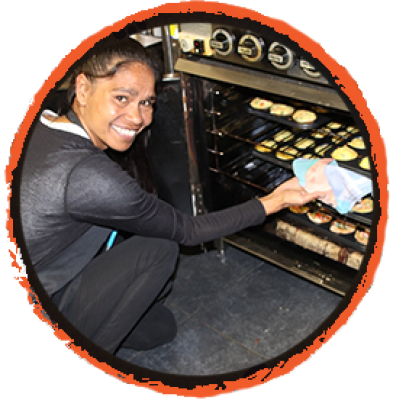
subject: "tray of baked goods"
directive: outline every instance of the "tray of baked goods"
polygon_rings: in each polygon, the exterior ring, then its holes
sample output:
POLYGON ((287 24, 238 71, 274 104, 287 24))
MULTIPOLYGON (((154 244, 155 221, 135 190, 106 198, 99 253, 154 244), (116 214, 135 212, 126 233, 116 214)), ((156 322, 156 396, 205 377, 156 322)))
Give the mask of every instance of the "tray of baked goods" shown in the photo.
POLYGON ((370 234, 370 225, 363 224, 351 218, 347 215, 343 216, 333 212, 327 208, 310 205, 298 207, 290 207, 286 216, 290 220, 297 221, 298 224, 312 228, 312 230, 327 238, 337 241, 344 245, 363 252, 367 246, 370 234))
POLYGON ((283 101, 280 99, 274 99, 274 97, 255 97, 248 100, 248 104, 247 111, 252 114, 271 120, 290 127, 305 130, 318 128, 328 122, 329 118, 325 110, 313 105, 305 106, 294 101, 289 100, 283 101))
MULTIPOLYGON (((374 206, 373 196, 370 194, 364 197, 357 202, 352 208, 349 212, 342 216, 342 218, 348 218, 354 222, 358 222, 364 225, 370 226, 372 221, 373 212, 374 206)), ((311 207, 316 205, 321 208, 323 208, 325 212, 329 213, 330 215, 337 214, 337 211, 333 207, 322 202, 323 201, 316 200, 311 206, 311 207)))
POLYGON ((271 132, 271 135, 258 142, 254 147, 254 155, 274 162, 284 167, 291 168, 294 158, 305 158, 309 159, 320 158, 331 158, 337 161, 340 166, 348 169, 368 177, 371 175, 369 157, 364 140, 356 126, 333 121, 330 121, 320 128, 304 131, 296 129, 291 129, 282 125, 282 129, 271 132))
POLYGON ((366 146, 365 142, 358 128, 353 124, 346 124, 339 122, 331 121, 320 129, 313 133, 313 137, 319 137, 322 141, 326 138, 326 143, 322 144, 320 148, 317 149, 320 156, 335 159, 339 164, 339 165, 369 177, 371 176, 370 158, 366 146))

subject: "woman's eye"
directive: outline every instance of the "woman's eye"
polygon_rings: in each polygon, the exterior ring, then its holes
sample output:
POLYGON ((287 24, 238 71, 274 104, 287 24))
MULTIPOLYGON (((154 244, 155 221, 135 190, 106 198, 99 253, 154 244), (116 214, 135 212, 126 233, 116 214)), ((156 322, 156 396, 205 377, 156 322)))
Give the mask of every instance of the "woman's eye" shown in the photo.
POLYGON ((143 100, 141 103, 142 105, 146 107, 150 107, 153 106, 154 102, 153 100, 143 100))
POLYGON ((118 95, 120 96, 116 96, 116 100, 121 103, 125 103, 127 102, 127 98, 126 96, 118 95))

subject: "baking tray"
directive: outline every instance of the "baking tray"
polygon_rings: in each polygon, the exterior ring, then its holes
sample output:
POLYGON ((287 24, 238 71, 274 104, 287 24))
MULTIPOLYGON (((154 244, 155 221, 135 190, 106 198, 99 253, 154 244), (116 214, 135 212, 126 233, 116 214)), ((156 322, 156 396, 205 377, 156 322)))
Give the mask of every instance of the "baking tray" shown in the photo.
POLYGON ((289 171, 279 167, 276 165, 254 157, 251 153, 246 155, 243 155, 233 160, 223 167, 220 170, 237 179, 247 182, 254 187, 259 187, 264 191, 268 190, 269 191, 273 189, 285 181, 293 177, 293 174, 289 171))
POLYGON ((267 120, 259 119, 258 117, 247 114, 241 114, 236 118, 232 117, 227 121, 223 124, 219 123, 217 125, 217 130, 224 134, 230 134, 236 136, 240 136, 245 133, 258 128, 266 124, 267 120))
POLYGON ((221 130, 222 133, 237 140, 244 141, 249 142, 247 143, 253 144, 257 143, 266 139, 283 129, 277 123, 270 121, 264 121, 262 125, 257 126, 253 126, 251 130, 246 128, 238 130, 230 129, 232 130, 224 130, 226 129, 221 130))
POLYGON ((303 130, 316 129, 327 123, 330 119, 329 115, 323 110, 312 105, 301 105, 298 103, 289 100, 285 101, 279 99, 275 99, 271 97, 263 96, 268 100, 273 102, 273 104, 284 104, 290 106, 294 108, 294 112, 289 116, 279 116, 271 114, 268 110, 260 110, 253 108, 250 104, 255 97, 248 99, 246 103, 246 109, 248 113, 267 119, 274 121, 289 127, 298 129, 303 130), (293 120, 292 115, 299 110, 307 110, 311 111, 315 113, 317 117, 315 121, 308 123, 299 123, 293 120))
MULTIPOLYGON (((300 225, 311 228, 315 232, 341 245, 346 246, 364 253, 366 246, 358 242, 355 238, 355 232, 350 234, 344 235, 337 234, 329 230, 331 223, 335 220, 350 220, 347 218, 343 218, 332 215, 332 219, 330 222, 322 224, 316 224, 310 220, 306 214, 294 214, 289 209, 286 215, 286 219, 294 221, 292 222, 298 226, 300 225)), ((365 229, 360 225, 354 224, 357 225, 357 229, 365 229)), ((322 209, 321 212, 327 212, 322 209)))
MULTIPOLYGON (((285 168, 292 168, 292 162, 297 158, 332 158, 332 154, 335 149, 346 145, 350 147, 349 143, 355 138, 362 135, 357 131, 349 132, 344 136, 332 131, 327 132, 326 128, 316 130, 302 131, 283 128, 293 135, 291 139, 284 142, 278 142, 273 138, 278 131, 272 132, 270 136, 265 139, 275 140, 276 147, 271 152, 261 152, 254 149, 254 155, 271 162, 274 162, 285 168), (294 154, 293 159, 287 160, 282 160, 276 156, 277 151, 282 151, 283 146, 296 150, 296 154, 294 154), (303 149, 298 147, 298 142, 302 140, 312 139, 313 143, 308 147, 303 149), (326 152, 320 152, 322 146, 327 146, 326 152)), ((347 169, 367 177, 371 179, 371 171, 360 168, 359 163, 363 157, 369 157, 367 149, 354 149, 357 153, 357 158, 349 161, 337 161, 340 166, 347 169)))
MULTIPOLYGON (((323 209, 332 215, 336 215, 340 217, 337 218, 352 220, 351 221, 360 223, 361 224, 370 227, 372 222, 373 212, 365 213, 358 213, 350 211, 346 214, 340 214, 332 207, 318 200, 313 203, 311 203, 311 207, 314 206, 316 211, 319 207, 319 209, 323 209)), ((369 194, 366 198, 373 198, 369 194)))
MULTIPOLYGON (((242 155, 232 160, 220 170, 237 179, 248 182, 254 187, 257 186, 269 191, 273 189, 294 176, 291 170, 287 170, 260 158, 256 157, 252 154, 242 155)), ((313 211, 322 210, 330 214, 333 218, 344 219, 369 227, 371 226, 373 212, 363 214, 351 212, 344 215, 339 215, 335 209, 321 202, 317 201, 308 205, 313 211)), ((307 218, 306 222, 312 226, 317 225, 313 223, 307 218)), ((349 243, 353 246, 354 239, 349 243)), ((291 213, 291 215, 297 216, 299 215, 291 213)), ((334 235, 334 234, 329 231, 329 234, 334 235)))
POLYGON ((326 115, 315 112, 317 116, 317 119, 311 123, 298 123, 293 120, 291 116, 285 117, 277 116, 265 111, 253 109, 250 105, 247 109, 250 114, 274 121, 289 127, 295 128, 303 130, 316 129, 320 127, 328 122, 330 118, 326 115))

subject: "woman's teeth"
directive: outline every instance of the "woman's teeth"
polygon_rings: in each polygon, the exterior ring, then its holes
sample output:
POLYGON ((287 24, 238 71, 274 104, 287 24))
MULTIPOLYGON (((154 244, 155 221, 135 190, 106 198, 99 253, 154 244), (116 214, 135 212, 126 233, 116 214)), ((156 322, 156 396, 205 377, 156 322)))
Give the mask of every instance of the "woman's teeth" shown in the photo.
POLYGON ((129 138, 133 137, 137 134, 137 130, 131 130, 123 128, 118 127, 113 125, 113 129, 121 135, 124 136, 131 137, 129 138))

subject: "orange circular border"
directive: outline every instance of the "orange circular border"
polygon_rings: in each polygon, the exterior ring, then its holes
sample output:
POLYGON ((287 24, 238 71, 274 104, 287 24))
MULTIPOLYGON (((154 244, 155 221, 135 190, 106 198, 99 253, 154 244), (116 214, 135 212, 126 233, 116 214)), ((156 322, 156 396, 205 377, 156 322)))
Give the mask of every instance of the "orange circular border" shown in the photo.
MULTIPOLYGON (((263 15, 252 10, 222 3, 192 1, 183 3, 164 4, 155 8, 139 12, 103 29, 85 40, 65 57, 45 82, 37 94, 12 144, 10 162, 6 169, 6 182, 12 184, 13 172, 18 164, 26 136, 46 96, 64 76, 70 67, 98 41, 134 22, 142 22, 159 14, 200 12, 212 14, 221 14, 238 19, 247 18, 273 28, 277 33, 286 35, 322 63, 331 73, 337 84, 359 113, 370 135, 371 153, 374 163, 380 195, 380 218, 377 227, 377 238, 365 273, 349 304, 330 328, 314 340, 312 344, 285 362, 277 362, 276 366, 259 370, 251 376, 234 381, 224 382, 225 390, 222 385, 212 384, 195 386, 193 390, 177 388, 149 380, 138 381, 131 375, 126 375, 103 362, 98 361, 87 353, 74 345, 68 335, 54 326, 56 335, 61 339, 69 341, 68 347, 95 366, 125 382, 147 387, 161 393, 198 397, 205 397, 220 394, 223 390, 228 392, 254 386, 290 372, 309 357, 324 343, 331 338, 340 327, 345 324, 371 285, 382 253, 387 219, 387 207, 388 201, 387 182, 386 153, 377 122, 371 114, 363 97, 356 83, 346 70, 327 54, 319 44, 286 23, 263 15)), ((7 227, 10 239, 17 246, 13 233, 13 223, 8 209, 7 227)), ((34 311, 41 319, 46 320, 42 313, 42 307, 37 303, 34 311)), ((30 285, 26 278, 19 278, 20 284, 30 292, 30 285)), ((12 265, 22 271, 16 260, 16 253, 10 252, 13 260, 12 265)))

